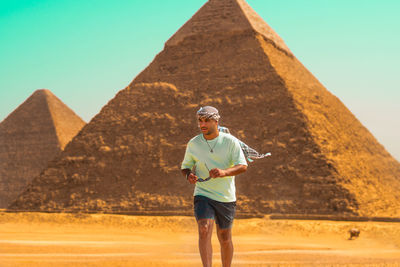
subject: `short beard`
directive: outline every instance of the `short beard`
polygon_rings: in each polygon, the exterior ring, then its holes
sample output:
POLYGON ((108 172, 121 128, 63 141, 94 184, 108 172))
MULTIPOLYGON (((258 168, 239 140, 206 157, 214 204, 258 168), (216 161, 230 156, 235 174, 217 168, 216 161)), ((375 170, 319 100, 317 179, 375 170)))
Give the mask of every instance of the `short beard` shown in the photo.
POLYGON ((209 130, 208 132, 203 135, 212 135, 214 133, 209 130))
POLYGON ((214 134, 217 130, 219 128, 214 129, 214 130, 209 128, 207 133, 203 134, 206 135, 208 135, 206 136, 214 134))

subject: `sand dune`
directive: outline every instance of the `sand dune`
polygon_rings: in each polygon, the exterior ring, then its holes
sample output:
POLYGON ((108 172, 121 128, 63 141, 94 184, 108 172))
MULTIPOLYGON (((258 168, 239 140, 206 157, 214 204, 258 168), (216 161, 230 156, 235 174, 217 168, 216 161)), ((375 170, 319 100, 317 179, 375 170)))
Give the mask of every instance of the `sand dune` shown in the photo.
MULTIPOLYGON (((192 217, 131 216, 107 215, 24 213, 0 213, 0 250, 1 266, 202 266, 197 249, 197 236, 196 223, 192 217)), ((239 219, 235 221, 234 232, 235 253, 233 266, 359 266, 363 265, 378 266, 400 266, 400 223, 394 223, 276 220, 266 217, 259 219, 239 219), (360 238, 348 241, 348 228, 356 227, 361 230, 360 238)), ((216 236, 214 236, 214 266, 219 266, 219 248, 216 236)))

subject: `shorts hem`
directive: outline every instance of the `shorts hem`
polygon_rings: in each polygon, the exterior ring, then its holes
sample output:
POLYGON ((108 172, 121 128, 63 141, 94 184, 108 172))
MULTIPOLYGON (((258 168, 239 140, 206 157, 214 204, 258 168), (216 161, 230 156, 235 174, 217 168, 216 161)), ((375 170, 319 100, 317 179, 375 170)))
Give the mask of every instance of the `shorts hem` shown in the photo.
POLYGON ((195 215, 195 217, 197 221, 203 219, 208 219, 215 220, 215 216, 214 218, 197 218, 195 215))
POLYGON ((233 224, 229 225, 231 226, 226 227, 222 227, 218 225, 220 227, 218 228, 224 230, 228 229, 232 229, 233 228, 233 224))

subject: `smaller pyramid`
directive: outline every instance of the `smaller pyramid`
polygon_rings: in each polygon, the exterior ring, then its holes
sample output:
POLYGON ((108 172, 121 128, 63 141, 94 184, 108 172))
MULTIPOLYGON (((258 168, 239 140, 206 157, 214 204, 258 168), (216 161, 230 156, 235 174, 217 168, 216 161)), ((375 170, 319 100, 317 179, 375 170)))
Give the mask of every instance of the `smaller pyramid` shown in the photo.
POLYGON ((80 130, 86 123, 50 91, 46 89, 36 90, 36 91, 5 119, 0 124, 0 208, 6 208, 11 201, 15 199, 25 186, 47 166, 48 161, 55 157, 80 130))

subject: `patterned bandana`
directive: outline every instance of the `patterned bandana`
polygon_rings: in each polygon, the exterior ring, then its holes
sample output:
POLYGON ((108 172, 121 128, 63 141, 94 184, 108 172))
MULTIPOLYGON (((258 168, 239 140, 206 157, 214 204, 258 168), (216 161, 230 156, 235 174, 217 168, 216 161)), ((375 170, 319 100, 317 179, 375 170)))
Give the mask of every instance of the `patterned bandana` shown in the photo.
POLYGON ((205 107, 201 107, 197 112, 198 119, 199 118, 203 118, 212 119, 216 121, 219 121, 220 117, 219 113, 217 109, 211 106, 203 106, 205 107))

